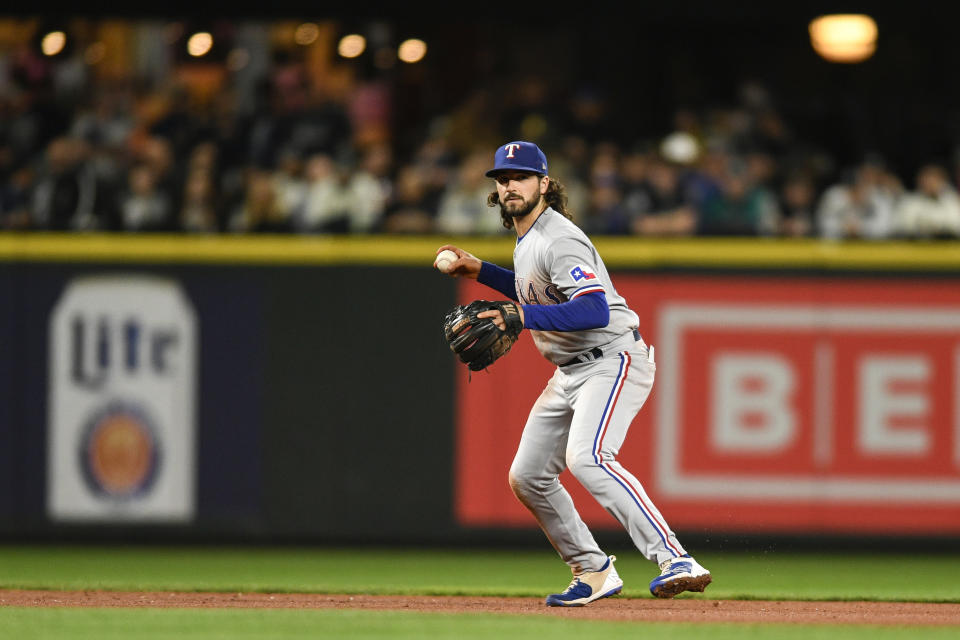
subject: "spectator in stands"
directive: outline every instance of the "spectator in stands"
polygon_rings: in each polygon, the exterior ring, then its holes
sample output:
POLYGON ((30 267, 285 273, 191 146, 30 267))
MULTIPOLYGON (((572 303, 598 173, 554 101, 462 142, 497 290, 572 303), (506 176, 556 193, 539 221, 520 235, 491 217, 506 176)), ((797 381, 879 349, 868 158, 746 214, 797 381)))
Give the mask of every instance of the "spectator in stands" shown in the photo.
POLYGON ((140 163, 149 166, 153 174, 153 179, 156 183, 157 189, 165 194, 176 211, 180 206, 179 200, 186 171, 185 162, 179 162, 172 143, 166 138, 155 136, 147 136, 134 147, 135 154, 134 163, 140 163))
POLYGON ((336 159, 321 153, 308 158, 306 172, 307 181, 305 195, 296 220, 297 231, 311 233, 368 233, 379 220, 383 212, 385 197, 378 180, 367 171, 357 168, 349 157, 336 159))
POLYGON ((159 187, 158 176, 153 166, 143 163, 131 167, 128 177, 128 186, 126 192, 120 196, 120 228, 124 231, 171 231, 175 228, 172 203, 168 193, 159 187))
MULTIPOLYGON (((156 154, 168 154, 174 157, 182 157, 187 155, 196 138, 197 132, 203 125, 202 113, 191 104, 191 95, 189 89, 182 84, 175 82, 163 88, 157 98, 157 113, 149 124, 148 133, 153 140, 147 153, 156 154), (160 149, 158 141, 162 141, 165 148, 160 149)), ((161 179, 167 179, 164 174, 161 179)))
POLYGON ((704 152, 695 165, 688 170, 681 178, 685 198, 696 210, 698 216, 708 200, 722 197, 724 183, 729 172, 731 163, 733 159, 723 143, 715 141, 707 144, 704 152))
POLYGON ((882 239, 890 237, 893 231, 893 211, 896 200, 899 196, 899 187, 896 179, 874 162, 867 162, 848 173, 842 181, 826 189, 819 202, 816 214, 819 236, 828 239, 882 239))
POLYGON ((592 187, 589 209, 589 214, 583 225, 584 231, 591 235, 624 235, 630 233, 630 216, 623 203, 623 195, 617 180, 612 176, 606 176, 596 179, 592 187))
POLYGON ((647 208, 647 198, 646 191, 649 178, 650 170, 656 158, 652 152, 638 145, 637 145, 627 150, 623 155, 620 166, 620 177, 622 188, 624 192, 624 205, 630 214, 635 217, 647 208))
POLYGON ((430 196, 427 186, 427 178, 419 165, 404 165, 397 171, 394 193, 386 208, 378 230, 389 233, 431 233, 434 227, 434 216, 430 206, 430 196))
POLYGON ((307 176, 309 181, 298 227, 298 231, 312 233, 369 233, 383 216, 386 197, 377 178, 368 171, 355 165, 351 157, 331 158, 323 154, 316 154, 308 160, 307 176))
POLYGON ((241 233, 292 233, 294 229, 291 219, 279 205, 270 171, 251 169, 247 173, 245 195, 243 200, 230 216, 227 227, 229 231, 241 233))
POLYGON ((288 137, 284 141, 285 146, 292 145, 306 155, 319 152, 337 156, 341 156, 351 150, 352 127, 346 107, 338 101, 327 95, 318 88, 312 86, 308 91, 306 107, 293 115, 288 137))
POLYGON ((746 169, 741 166, 733 166, 721 184, 721 191, 708 197, 699 210, 698 231, 700 235, 744 236, 773 235, 777 230, 779 223, 779 214, 775 194, 764 185, 752 181, 746 169))
POLYGON ((682 139, 692 141, 692 149, 687 152, 689 160, 694 161, 703 155, 705 147, 704 125, 697 111, 688 107, 681 107, 676 110, 673 116, 673 132, 665 137, 664 141, 678 136, 682 139))
POLYGON ((53 88, 55 62, 42 54, 29 38, 21 38, 6 57, 5 75, 11 89, 8 93, 10 111, 0 119, 0 126, 9 129, 13 148, 22 153, 19 157, 26 160, 26 155, 45 148, 53 139, 63 134, 67 124, 64 120, 69 117, 64 109, 57 105, 53 88))
POLYGON ((605 142, 594 145, 593 156, 590 164, 589 177, 591 184, 602 184, 619 183, 620 179, 620 149, 615 145, 608 142, 605 142))
POLYGON ((423 181, 424 194, 423 198, 425 208, 429 211, 431 216, 435 217, 442 196, 447 186, 455 174, 458 159, 451 148, 446 137, 446 127, 439 123, 437 131, 432 132, 414 153, 412 160, 417 166, 423 181))
POLYGON ((751 184, 765 188, 775 190, 776 186, 779 182, 779 168, 778 164, 773 156, 765 152, 758 149, 752 149, 742 155, 743 166, 748 180, 751 184))
POLYGON ((489 153, 486 149, 475 151, 466 157, 461 164, 455 180, 451 182, 441 198, 436 221, 436 230, 441 233, 458 234, 475 234, 488 235, 506 232, 500 217, 495 210, 486 206, 486 199, 491 190, 492 181, 484 175, 489 166, 489 153))
POLYGON ((25 164, 9 171, 7 179, 0 186, 0 229, 6 229, 25 230, 30 228, 31 224, 30 198, 33 185, 34 171, 30 164, 25 164))
POLYGON ((345 168, 347 179, 343 186, 347 203, 349 221, 347 232, 357 234, 363 234, 371 232, 382 218, 389 193, 377 176, 366 170, 362 164, 358 167, 350 166, 345 168))
POLYGON ((588 214, 590 194, 588 185, 590 161, 590 148, 584 139, 574 135, 568 135, 563 138, 555 152, 548 148, 543 149, 550 160, 550 169, 552 174, 562 180, 566 190, 567 198, 567 210, 573 217, 573 221, 579 225, 584 224, 588 214))
POLYGON ((304 210, 310 185, 305 173, 305 163, 299 152, 291 148, 279 151, 277 166, 272 175, 273 186, 278 200, 278 206, 288 216, 299 224, 302 230, 306 230, 308 224, 304 216, 304 210))
POLYGON ((778 160, 783 159, 789 151, 792 142, 791 135, 781 115, 772 108, 765 108, 756 113, 751 124, 751 129, 749 135, 749 147, 755 150, 778 160))
POLYGON ((21 165, 31 160, 33 154, 44 147, 41 138, 43 127, 41 122, 42 114, 37 110, 32 109, 32 102, 27 94, 9 89, 0 92, 0 149, 2 149, 3 163, 21 165))
POLYGON ((314 132, 304 130, 307 137, 304 141, 292 139, 293 131, 300 121, 307 106, 309 78, 303 61, 286 48, 272 52, 272 64, 267 76, 259 86, 254 111, 249 115, 246 159, 254 166, 262 168, 276 166, 279 152, 290 148, 295 142, 297 151, 305 155, 320 150, 315 147, 301 146, 315 144, 314 132))
POLYGON ((313 233, 346 233, 349 229, 349 202, 345 192, 345 184, 349 177, 341 166, 327 153, 315 153, 307 159, 305 168, 306 190, 300 215, 297 219, 297 229, 302 232, 313 233))
POLYGON ((351 220, 351 232, 356 233, 369 233, 374 231, 382 219, 387 205, 393 194, 393 183, 391 177, 393 162, 393 155, 389 145, 384 142, 376 142, 363 149, 360 161, 353 174, 355 197, 361 204, 362 210, 355 213, 351 220))
POLYGON ((73 118, 70 130, 71 135, 86 140, 92 145, 109 149, 120 149, 125 145, 134 128, 134 121, 132 111, 131 97, 124 87, 103 87, 91 96, 91 104, 78 109, 73 118))
POLYGON ((212 174, 209 170, 202 168, 195 168, 188 174, 184 187, 184 191, 179 217, 179 230, 191 233, 213 233, 220 230, 219 215, 217 204, 217 194, 212 174))
POLYGON ((898 202, 894 212, 894 229, 897 236, 908 238, 960 238, 960 199, 955 188, 950 184, 948 171, 942 166, 937 164, 927 164, 920 168, 916 177, 916 191, 905 194, 898 202))
POLYGON ((197 143, 190 151, 187 163, 187 171, 201 170, 214 174, 218 173, 220 157, 218 146, 212 141, 206 140, 197 143))
POLYGON ((360 78, 351 95, 346 102, 354 143, 360 146, 382 144, 390 140, 392 95, 393 87, 388 78, 370 73, 360 78))
POLYGON ((679 168, 661 159, 654 158, 645 171, 645 179, 638 183, 634 182, 625 199, 631 218, 631 229, 634 234, 648 236, 689 236, 696 230, 697 220, 697 213, 693 203, 689 201, 681 183, 679 168))
POLYGON ((779 207, 781 214, 778 235, 789 237, 804 237, 813 234, 816 202, 816 188, 814 182, 806 172, 793 172, 786 177, 779 191, 779 207))
POLYGON ((590 166, 588 211, 582 223, 583 228, 588 234, 603 235, 620 235, 630 233, 630 223, 628 211, 624 205, 619 163, 619 148, 609 143, 595 144, 593 159, 590 166))
POLYGON ((47 146, 46 160, 37 177, 31 198, 31 228, 51 230, 94 230, 108 227, 115 212, 113 191, 99 179, 92 165, 86 161, 89 156, 89 146, 84 141, 70 137, 58 137, 47 146))

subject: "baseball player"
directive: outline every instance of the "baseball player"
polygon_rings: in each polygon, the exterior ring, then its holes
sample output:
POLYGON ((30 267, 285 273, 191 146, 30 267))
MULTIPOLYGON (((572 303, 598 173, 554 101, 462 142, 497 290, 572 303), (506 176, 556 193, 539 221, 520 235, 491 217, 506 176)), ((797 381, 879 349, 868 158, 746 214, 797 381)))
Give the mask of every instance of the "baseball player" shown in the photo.
MULTIPOLYGON (((482 260, 450 244, 436 250, 451 249, 459 258, 448 267, 451 276, 473 278, 517 302, 525 330, 529 329, 538 351, 557 368, 529 414, 508 478, 514 494, 531 512, 560 556, 572 568, 573 580, 565 591, 547 596, 548 606, 580 606, 621 592, 623 583, 612 564, 616 556, 608 556, 597 544, 557 476, 566 468, 626 529, 635 545, 647 558, 657 563, 662 571, 649 585, 653 596, 668 598, 685 591, 704 591, 712 575, 686 552, 637 479, 616 460, 631 422, 649 396, 655 375, 654 348, 645 344, 638 330, 638 317, 616 291, 603 262, 588 237, 569 219, 563 185, 549 177, 546 157, 537 145, 521 140, 502 145, 495 153, 494 167, 485 174, 495 180, 496 190, 487 197, 489 206, 499 205, 503 224, 517 233, 513 272, 482 260)), ((504 328, 500 310, 482 313, 504 328)))

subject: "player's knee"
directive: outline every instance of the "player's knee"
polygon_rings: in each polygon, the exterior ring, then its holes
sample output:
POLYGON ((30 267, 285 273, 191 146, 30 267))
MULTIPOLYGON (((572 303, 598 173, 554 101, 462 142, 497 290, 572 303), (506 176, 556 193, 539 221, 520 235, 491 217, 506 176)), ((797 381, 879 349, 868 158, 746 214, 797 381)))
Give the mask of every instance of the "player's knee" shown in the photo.
POLYGON ((516 496, 521 498, 524 496, 543 492, 547 483, 544 479, 537 474, 513 467, 508 474, 509 485, 516 496))
POLYGON ((520 496, 528 492, 531 486, 531 478, 515 468, 511 468, 508 475, 509 486, 515 495, 520 496))
POLYGON ((591 451, 568 450, 566 454, 566 462, 567 466, 573 475, 580 480, 588 473, 598 468, 598 462, 591 451))

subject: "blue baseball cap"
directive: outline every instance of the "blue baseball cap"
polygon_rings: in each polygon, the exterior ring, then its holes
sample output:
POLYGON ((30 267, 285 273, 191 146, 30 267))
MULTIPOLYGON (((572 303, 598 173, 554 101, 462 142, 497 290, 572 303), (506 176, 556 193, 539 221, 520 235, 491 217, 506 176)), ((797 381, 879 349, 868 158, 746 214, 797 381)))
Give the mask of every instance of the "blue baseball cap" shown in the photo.
POLYGON ((523 141, 513 141, 498 148, 495 154, 495 167, 485 173, 486 177, 493 177, 500 172, 511 170, 532 172, 543 175, 548 174, 546 157, 542 150, 534 143, 523 141))

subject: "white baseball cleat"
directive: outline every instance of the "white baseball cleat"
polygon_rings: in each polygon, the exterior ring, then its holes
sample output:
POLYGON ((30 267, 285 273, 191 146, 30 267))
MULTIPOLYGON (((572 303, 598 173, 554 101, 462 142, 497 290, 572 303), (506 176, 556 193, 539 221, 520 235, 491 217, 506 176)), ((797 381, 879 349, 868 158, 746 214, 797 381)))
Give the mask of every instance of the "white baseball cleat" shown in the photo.
POLYGON ((613 566, 616 556, 609 556, 607 561, 600 571, 592 572, 585 572, 575 577, 568 587, 563 593, 550 595, 546 599, 546 606, 582 606, 599 599, 615 595, 621 592, 623 583, 613 566))
POLYGON ((661 598, 671 598, 680 593, 687 591, 703 592, 713 579, 710 573, 690 556, 686 554, 666 561, 660 565, 661 574, 650 583, 650 592, 655 596, 661 598))

